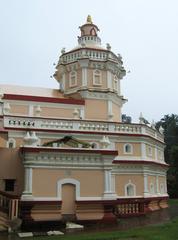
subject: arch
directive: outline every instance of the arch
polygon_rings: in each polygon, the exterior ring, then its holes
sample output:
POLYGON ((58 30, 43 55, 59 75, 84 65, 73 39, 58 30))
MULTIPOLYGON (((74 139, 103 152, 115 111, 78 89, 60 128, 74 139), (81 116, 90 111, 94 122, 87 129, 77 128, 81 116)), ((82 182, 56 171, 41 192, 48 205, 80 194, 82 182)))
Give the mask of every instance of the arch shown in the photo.
POLYGON ((124 145, 124 154, 132 154, 133 152, 133 148, 132 144, 127 143, 125 144, 124 145))
POLYGON ((96 68, 93 72, 93 85, 99 85, 99 87, 102 83, 101 75, 101 71, 97 69, 96 68))
POLYGON ((130 182, 126 184, 125 187, 125 196, 136 196, 136 188, 135 184, 131 183, 130 179, 129 181, 130 182))
POLYGON ((98 35, 96 33, 96 29, 95 31, 94 26, 90 31, 90 35, 94 36, 98 35))
POLYGON ((64 179, 58 180, 57 183, 57 196, 61 201, 62 199, 62 185, 65 184, 71 184, 75 185, 76 189, 76 198, 77 200, 80 196, 80 182, 78 180, 70 178, 66 178, 64 179))
POLYGON ((7 148, 15 148, 16 146, 16 140, 13 138, 9 138, 7 142, 7 148))
POLYGON ((77 85, 77 72, 76 71, 72 71, 71 73, 70 71, 69 78, 69 87, 73 87, 77 85))

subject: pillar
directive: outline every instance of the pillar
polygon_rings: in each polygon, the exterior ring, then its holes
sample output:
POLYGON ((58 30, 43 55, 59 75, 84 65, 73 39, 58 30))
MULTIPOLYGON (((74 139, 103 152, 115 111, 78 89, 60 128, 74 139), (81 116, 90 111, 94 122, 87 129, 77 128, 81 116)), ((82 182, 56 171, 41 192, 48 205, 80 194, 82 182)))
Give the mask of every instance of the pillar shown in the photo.
POLYGON ((24 182, 24 191, 22 195, 22 199, 32 198, 32 168, 30 167, 25 167, 25 171, 24 182))

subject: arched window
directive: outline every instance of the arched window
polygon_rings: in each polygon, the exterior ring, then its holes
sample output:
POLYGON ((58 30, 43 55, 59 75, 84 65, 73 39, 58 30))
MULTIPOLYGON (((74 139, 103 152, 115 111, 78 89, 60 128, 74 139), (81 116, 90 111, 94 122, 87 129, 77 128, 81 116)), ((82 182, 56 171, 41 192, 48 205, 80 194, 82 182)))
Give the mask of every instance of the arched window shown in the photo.
POLYGON ((129 183, 125 185, 125 196, 136 196, 136 188, 135 184, 134 184, 130 182, 129 183))
POLYGON ((118 79, 116 75, 114 75, 113 80, 113 89, 117 91, 118 89, 118 79))
POLYGON ((95 36, 96 36, 96 31, 93 27, 90 31, 90 35, 95 36))
POLYGON ((124 153, 127 154, 132 154, 133 152, 133 146, 130 144, 125 144, 124 147, 124 153))
POLYGON ((77 75, 76 71, 72 71, 71 73, 70 71, 69 78, 69 87, 73 87, 77 85, 77 75))
POLYGON ((93 73, 93 85, 101 85, 102 83, 101 75, 101 71, 97 69, 98 70, 94 70, 93 73))
POLYGON ((16 147, 16 143, 15 139, 11 138, 7 141, 7 148, 15 148, 16 147))
POLYGON ((154 185, 153 183, 150 183, 150 192, 151 194, 155 194, 155 190, 154 185))

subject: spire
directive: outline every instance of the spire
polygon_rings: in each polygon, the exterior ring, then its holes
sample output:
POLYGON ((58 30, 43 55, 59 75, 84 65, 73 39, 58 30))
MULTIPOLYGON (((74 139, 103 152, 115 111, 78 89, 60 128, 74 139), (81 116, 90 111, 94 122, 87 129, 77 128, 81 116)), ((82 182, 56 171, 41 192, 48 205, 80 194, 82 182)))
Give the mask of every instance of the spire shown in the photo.
POLYGON ((92 24, 92 20, 91 15, 88 15, 87 18, 87 23, 92 24))

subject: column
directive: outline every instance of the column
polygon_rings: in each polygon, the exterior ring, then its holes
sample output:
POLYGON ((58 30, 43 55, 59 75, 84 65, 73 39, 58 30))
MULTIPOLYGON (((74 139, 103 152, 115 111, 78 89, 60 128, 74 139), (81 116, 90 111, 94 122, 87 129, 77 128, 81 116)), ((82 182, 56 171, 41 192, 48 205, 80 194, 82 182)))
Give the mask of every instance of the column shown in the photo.
POLYGON ((144 142, 141 142, 141 155, 143 160, 146 159, 146 146, 144 142))
POLYGON ((111 122, 113 120, 113 116, 112 105, 112 101, 110 100, 108 100, 108 117, 111 122))
POLYGON ((159 176, 156 176, 156 193, 159 194, 160 194, 159 187, 159 176))
POLYGON ((87 74, 87 68, 85 67, 83 68, 82 69, 82 85, 83 87, 87 87, 87 81, 88 83, 87 74))
POLYGON ((30 167, 25 167, 25 171, 24 182, 24 191, 22 195, 22 199, 32 198, 32 168, 30 167))
POLYGON ((144 197, 148 196, 149 195, 148 186, 148 175, 146 174, 144 174, 144 197))
POLYGON ((112 89, 112 76, 110 71, 107 71, 107 88, 112 89))
POLYGON ((104 181, 105 185, 103 186, 105 186, 104 193, 104 199, 116 199, 117 197, 115 193, 115 191, 113 191, 113 187, 112 184, 113 184, 112 180, 112 176, 111 171, 110 169, 106 169, 104 173, 104 181))

